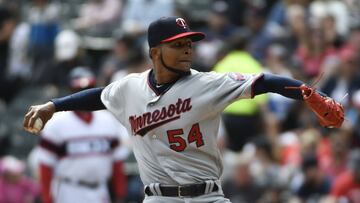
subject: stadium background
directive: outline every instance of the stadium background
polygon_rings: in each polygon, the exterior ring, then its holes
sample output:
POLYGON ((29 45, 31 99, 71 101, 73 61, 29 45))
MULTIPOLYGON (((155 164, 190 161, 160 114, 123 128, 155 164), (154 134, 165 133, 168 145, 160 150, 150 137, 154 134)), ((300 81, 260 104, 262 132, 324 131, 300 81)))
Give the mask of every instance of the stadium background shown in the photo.
MULTIPOLYGON (((244 61, 249 58, 256 60, 262 71, 296 78, 311 83, 322 73, 324 73, 316 87, 344 105, 346 110, 346 120, 341 129, 325 129, 320 127, 313 114, 300 102, 295 102, 270 94, 260 102, 247 104, 254 106, 252 112, 240 111, 240 114, 256 113, 259 118, 252 122, 260 123, 252 141, 239 150, 228 147, 226 129, 222 129, 219 134, 219 145, 224 155, 225 169, 223 179, 225 194, 234 202, 310 202, 329 201, 328 197, 336 197, 339 202, 360 201, 360 184, 346 191, 352 197, 341 197, 336 193, 335 182, 354 168, 360 170, 359 146, 360 140, 360 0, 354 0, 182 0, 1 0, 0 5, 0 155, 4 161, 10 156, 16 158, 27 166, 23 174, 37 182, 36 157, 32 155, 38 141, 37 137, 27 133, 22 128, 23 114, 30 105, 43 102, 54 97, 62 96, 69 92, 68 79, 70 71, 79 66, 88 67, 96 74, 98 85, 103 86, 132 72, 140 72, 151 66, 148 56, 145 31, 149 22, 162 16, 177 15, 185 18, 192 29, 205 32, 207 39, 195 45, 194 68, 201 71, 210 71, 235 50, 247 54, 244 61), (242 48, 232 46, 234 35, 243 44, 242 48)), ((133 155, 126 162, 126 172, 129 178, 128 202, 141 201, 142 189, 133 155)), ((234 64, 242 72, 259 71, 245 62, 238 65, 235 59, 234 64)))

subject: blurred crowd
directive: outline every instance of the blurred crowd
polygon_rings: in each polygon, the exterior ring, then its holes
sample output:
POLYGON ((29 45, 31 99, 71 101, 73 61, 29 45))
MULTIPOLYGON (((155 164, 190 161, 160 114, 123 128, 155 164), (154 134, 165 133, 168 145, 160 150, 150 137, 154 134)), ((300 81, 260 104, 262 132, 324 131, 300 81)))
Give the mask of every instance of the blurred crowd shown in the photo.
MULTIPOLYGON (((0 128, 0 203, 41 202, 39 181, 31 170, 34 165, 29 157, 30 149, 22 149, 19 140, 13 138, 21 129, 22 111, 18 112, 14 104, 19 104, 25 108, 33 103, 35 95, 41 95, 45 98, 62 96, 69 91, 69 78, 72 70, 79 67, 86 67, 94 73, 98 86, 104 86, 131 73, 141 72, 152 67, 148 54, 146 30, 150 22, 160 17, 173 15, 180 16, 187 20, 192 29, 206 33, 206 39, 194 45, 193 68, 202 71, 254 73, 265 72, 294 78, 307 82, 345 106, 346 120, 340 129, 325 129, 319 125, 314 115, 304 104, 273 94, 264 95, 229 106, 224 112, 222 127, 219 132, 219 146, 224 156, 224 174, 222 178, 224 193, 233 203, 322 202, 360 203, 360 0, 138 0, 0 0, 0 110, 2 116, 0 128), (19 113, 12 121, 4 117, 19 113), (11 152, 15 148, 19 151, 16 155, 11 152)), ((138 178, 131 153, 127 161, 128 189, 127 202, 141 202, 143 188, 138 178)), ((37 139, 33 136, 34 143, 36 148, 37 139)), ((21 131, 23 136, 31 136, 21 131)))

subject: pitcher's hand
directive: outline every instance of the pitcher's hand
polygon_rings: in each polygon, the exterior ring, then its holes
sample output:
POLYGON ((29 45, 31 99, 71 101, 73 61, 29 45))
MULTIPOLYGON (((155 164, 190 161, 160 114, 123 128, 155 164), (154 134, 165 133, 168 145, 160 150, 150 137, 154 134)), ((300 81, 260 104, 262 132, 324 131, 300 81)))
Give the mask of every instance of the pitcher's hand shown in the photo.
POLYGON ((55 112, 55 105, 51 102, 47 102, 47 103, 39 105, 31 106, 26 114, 24 118, 23 125, 24 129, 28 132, 32 133, 37 134, 43 129, 48 120, 50 120, 53 115, 55 112), (38 120, 41 119, 41 121, 38 120))

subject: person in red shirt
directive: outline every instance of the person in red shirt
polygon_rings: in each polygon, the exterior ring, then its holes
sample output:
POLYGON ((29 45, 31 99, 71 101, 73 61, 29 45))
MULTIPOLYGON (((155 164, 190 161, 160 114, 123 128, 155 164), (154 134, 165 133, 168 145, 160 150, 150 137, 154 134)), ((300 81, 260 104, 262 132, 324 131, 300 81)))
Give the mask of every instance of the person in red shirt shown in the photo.
POLYGON ((331 192, 331 196, 333 196, 336 200, 340 200, 343 199, 347 202, 351 202, 358 203, 360 202, 360 149, 355 149, 357 150, 353 150, 350 154, 349 163, 349 169, 345 172, 339 175, 335 180, 332 187, 331 192))

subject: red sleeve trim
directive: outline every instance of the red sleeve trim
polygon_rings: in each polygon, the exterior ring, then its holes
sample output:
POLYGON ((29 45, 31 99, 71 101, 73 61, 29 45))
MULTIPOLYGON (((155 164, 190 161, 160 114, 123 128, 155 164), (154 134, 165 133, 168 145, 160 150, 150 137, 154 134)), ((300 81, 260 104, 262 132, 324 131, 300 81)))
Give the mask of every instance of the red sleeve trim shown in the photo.
POLYGON ((112 183, 113 189, 116 195, 116 197, 122 198, 126 196, 127 194, 127 178, 124 169, 124 163, 121 161, 117 161, 113 163, 113 168, 112 183))
POLYGON ((251 88, 251 99, 252 99, 256 96, 254 92, 254 90, 256 82, 258 82, 258 80, 264 77, 264 73, 262 73, 258 75, 257 78, 256 77, 252 83, 251 88))
POLYGON ((51 190, 51 183, 53 175, 53 168, 44 164, 40 164, 40 175, 41 193, 41 197, 43 202, 46 203, 52 203, 51 190))

